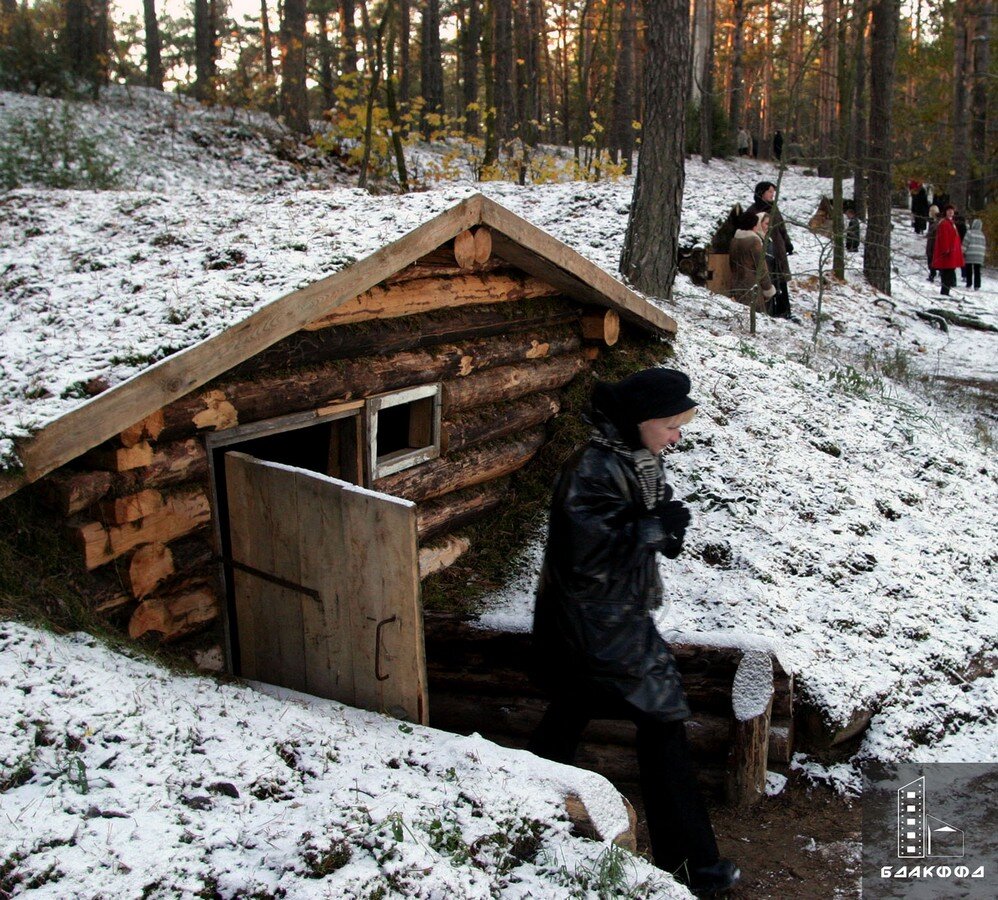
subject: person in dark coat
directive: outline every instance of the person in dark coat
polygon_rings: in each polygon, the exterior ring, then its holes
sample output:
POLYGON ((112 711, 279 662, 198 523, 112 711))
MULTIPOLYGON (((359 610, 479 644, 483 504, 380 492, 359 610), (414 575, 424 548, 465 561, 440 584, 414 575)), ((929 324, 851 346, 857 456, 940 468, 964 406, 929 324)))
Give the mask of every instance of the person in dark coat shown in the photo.
POLYGON ((792 319, 788 284, 791 274, 788 257, 795 251, 782 217, 775 204, 776 194, 776 185, 768 181, 762 181, 756 185, 754 193, 754 203, 746 210, 746 214, 768 213, 770 217, 768 237, 767 260, 771 265, 770 276, 777 293, 772 302, 773 316, 792 319))
POLYGON ((845 249, 850 252, 855 252, 859 250, 861 238, 860 222, 854 209, 850 207, 845 210, 847 221, 845 233, 845 249))
POLYGON ((782 154, 784 139, 781 131, 777 130, 774 134, 772 145, 774 158, 777 160, 782 160, 782 154))
POLYGON ((927 192, 924 185, 918 184, 917 188, 911 192, 911 208, 913 219, 913 226, 916 234, 921 234, 925 232, 928 224, 928 214, 930 205, 927 192))
POLYGON ((933 203, 929 209, 929 213, 928 228, 926 238, 926 255, 929 272, 928 280, 934 283, 936 272, 933 263, 934 248, 938 226, 939 208, 933 203))
POLYGON ((625 718, 635 722, 641 786, 655 864, 705 894, 728 889, 739 878, 738 868, 720 857, 708 813, 698 788, 683 725, 690 714, 672 653, 656 627, 651 614, 664 600, 657 554, 673 559, 680 553, 691 517, 665 480, 660 453, 680 440, 680 428, 696 413, 688 376, 676 370, 654 367, 614 383, 597 382, 586 419, 594 428, 590 442, 568 462, 555 482, 547 544, 536 601, 533 628, 533 678, 552 700, 528 747, 541 757, 571 764, 584 729, 591 718, 625 718))

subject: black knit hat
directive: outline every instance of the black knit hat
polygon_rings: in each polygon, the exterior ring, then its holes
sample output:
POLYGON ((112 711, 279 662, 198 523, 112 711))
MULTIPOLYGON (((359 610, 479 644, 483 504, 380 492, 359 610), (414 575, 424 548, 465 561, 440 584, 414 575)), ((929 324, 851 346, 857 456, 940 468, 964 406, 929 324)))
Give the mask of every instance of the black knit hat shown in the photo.
POLYGON ((776 188, 775 183, 768 181, 761 181, 755 186, 754 195, 757 200, 762 198, 762 196, 769 188, 776 188))
POLYGON ((597 382, 593 392, 593 406, 601 411, 616 424, 625 440, 639 447, 637 426, 642 422, 652 419, 667 418, 687 411, 697 406, 697 402, 688 396, 692 384, 687 375, 675 369, 657 367, 644 370, 629 376, 616 383, 597 382))

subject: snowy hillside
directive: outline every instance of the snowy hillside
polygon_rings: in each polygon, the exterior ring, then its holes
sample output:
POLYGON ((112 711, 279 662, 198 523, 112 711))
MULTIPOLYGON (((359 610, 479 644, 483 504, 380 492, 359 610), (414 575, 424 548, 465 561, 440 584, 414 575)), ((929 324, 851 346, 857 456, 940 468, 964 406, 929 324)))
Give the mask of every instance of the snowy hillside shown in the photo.
MULTIPOLYGON (((998 760, 998 553, 998 471, 994 452, 998 333, 952 325, 945 331, 917 315, 942 306, 904 212, 896 211, 893 297, 879 297, 862 283, 859 255, 850 256, 846 283, 825 286, 817 341, 818 268, 826 269, 827 243, 804 228, 830 182, 789 170, 780 196, 796 249, 791 297, 799 323, 764 318, 750 337, 745 309, 680 277, 664 308, 679 322, 675 363, 690 373, 701 411, 668 461, 669 479, 694 511, 685 553, 662 567, 670 603, 661 628, 721 644, 764 641, 777 649, 810 702, 831 724, 873 718, 855 763, 865 759, 998 760)), ((13 726, 0 739, 0 858, 38 882, 38 896, 95 896, 108 884, 116 896, 166 896, 165 885, 267 896, 366 896, 380 886, 404 896, 594 896, 608 864, 607 846, 569 838, 559 802, 565 788, 600 792, 605 786, 491 746, 328 704, 283 706, 241 687, 174 676, 76 637, 57 638, 16 625, 0 624, 0 712, 13 726), (313 865, 335 866, 343 840, 350 845, 350 860, 322 882, 308 878, 313 865), (505 830, 522 841, 489 838, 505 830)), ((264 304, 352 262, 478 188, 612 272, 617 268, 633 183, 459 186, 408 197, 375 198, 348 188, 316 190, 311 170, 277 165, 268 142, 226 133, 226 113, 182 109, 214 132, 215 151, 196 160, 166 139, 177 108, 141 93, 135 106, 80 111, 119 160, 134 154, 134 188, 110 193, 24 189, 0 195, 0 454, 13 464, 13 440, 169 353, 216 333, 264 304)), ((752 161, 688 161, 682 242, 704 241, 732 202, 751 203, 753 183, 776 172, 752 161)), ((486 624, 528 628, 537 554, 534 546, 516 583, 491 598, 486 624)), ((998 272, 988 269, 980 292, 958 290, 946 309, 998 327, 998 272)), ((1 95, 0 116, 26 115, 44 101, 1 95)), ((644 862, 628 860, 624 876, 633 886, 656 876, 644 862)), ((635 896, 682 895, 662 879, 635 896)), ((843 767, 834 776, 854 787, 856 767, 843 767)))

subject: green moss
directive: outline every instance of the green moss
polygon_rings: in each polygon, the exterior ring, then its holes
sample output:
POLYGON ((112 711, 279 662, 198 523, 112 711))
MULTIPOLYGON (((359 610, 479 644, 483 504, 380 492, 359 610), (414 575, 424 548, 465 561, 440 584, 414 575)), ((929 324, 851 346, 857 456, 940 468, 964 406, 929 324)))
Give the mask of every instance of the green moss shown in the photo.
POLYGON ((643 368, 658 364, 673 355, 671 344, 649 336, 624 333, 616 346, 601 353, 591 369, 579 375, 561 392, 562 410, 548 425, 548 439, 535 458, 512 476, 509 495, 496 510, 462 531, 470 538, 471 547, 455 564, 423 581, 423 605, 432 612, 477 614, 482 611, 482 597, 507 583, 522 564, 522 555, 529 543, 545 529, 554 481, 561 467, 588 440, 590 429, 580 417, 587 406, 596 379, 614 381, 643 368))

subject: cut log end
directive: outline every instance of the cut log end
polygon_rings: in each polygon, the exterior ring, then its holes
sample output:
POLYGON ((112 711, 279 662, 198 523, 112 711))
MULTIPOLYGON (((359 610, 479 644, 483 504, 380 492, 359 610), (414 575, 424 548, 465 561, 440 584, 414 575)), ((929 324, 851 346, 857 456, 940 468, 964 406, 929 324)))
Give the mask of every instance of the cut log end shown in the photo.
POLYGON ((454 257, 459 267, 463 269, 470 269, 474 267, 476 260, 476 251, 475 238, 473 234, 469 229, 457 235, 454 240, 454 257))
POLYGON ((598 309, 586 312, 582 319, 583 336, 586 340, 597 341, 608 346, 613 346, 618 342, 620 334, 620 320, 619 315, 615 310, 603 309, 598 309))

